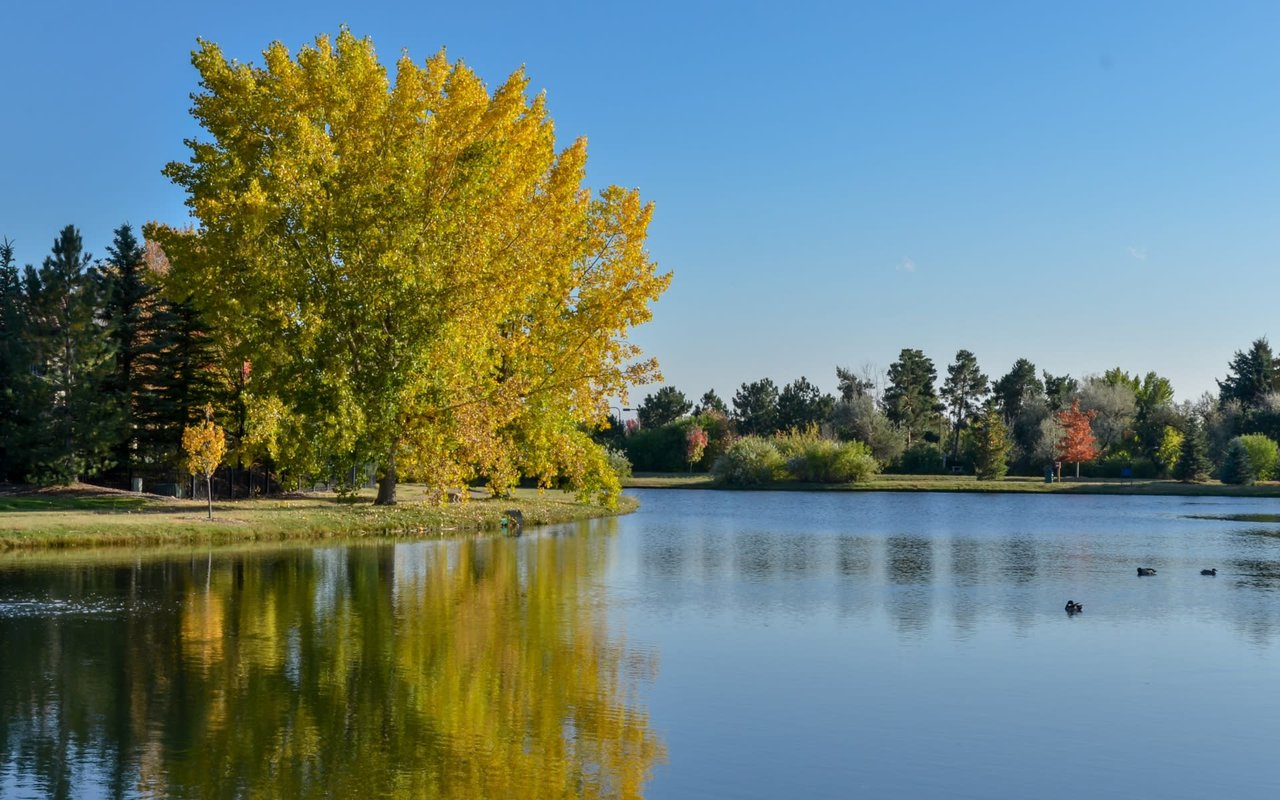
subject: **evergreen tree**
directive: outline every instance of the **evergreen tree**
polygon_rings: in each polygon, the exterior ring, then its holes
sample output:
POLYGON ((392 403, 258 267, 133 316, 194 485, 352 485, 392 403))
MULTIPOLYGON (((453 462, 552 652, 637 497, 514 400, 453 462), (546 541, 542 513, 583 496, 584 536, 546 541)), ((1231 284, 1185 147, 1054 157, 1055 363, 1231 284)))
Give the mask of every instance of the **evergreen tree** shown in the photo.
POLYGON ((25 300, 14 256, 12 241, 3 238, 0 242, 0 480, 19 480, 19 449, 16 439, 21 428, 19 387, 25 364, 21 335, 25 313, 25 300))
POLYGON ((1223 483, 1238 485, 1248 485, 1254 483, 1255 477, 1248 449, 1239 437, 1235 437, 1228 446, 1220 470, 1220 478, 1223 483))
POLYGON ((812 426, 820 425, 829 418, 836 402, 830 395, 825 395, 803 376, 783 388, 778 397, 778 429, 783 431, 792 430, 803 430, 812 426))
POLYGON ((856 398, 871 395, 875 388, 874 382, 868 378, 860 377, 850 369, 837 366, 836 370, 838 391, 840 395, 840 399, 845 402, 851 402, 856 398))
POLYGON ((674 421, 688 414, 693 407, 683 393, 671 386, 664 386, 645 398, 636 411, 641 426, 648 429, 657 428, 674 421))
POLYGON ((744 383, 733 398, 734 416, 740 435, 770 435, 778 431, 778 404, 779 394, 776 386, 769 377, 749 384, 744 383))
POLYGON ((1071 396, 1076 393, 1079 387, 1078 381, 1067 374, 1055 376, 1043 370, 1044 390, 1047 402, 1051 411, 1059 411, 1068 406, 1071 396))
POLYGON ((115 350, 113 371, 103 401, 114 403, 121 427, 116 436, 114 460, 124 471, 126 480, 132 479, 139 448, 139 421, 146 413, 150 375, 144 369, 146 354, 158 344, 155 329, 155 298, 158 288, 149 281, 142 246, 126 223, 115 230, 112 245, 107 249, 108 257, 100 272, 104 300, 103 319, 115 350))
POLYGON ((958 458, 960 433, 965 424, 976 411, 982 398, 987 394, 989 386, 988 377, 980 371, 976 358, 973 353, 967 350, 961 350, 956 353, 954 362, 948 368, 948 376, 942 387, 941 396, 951 411, 953 438, 952 457, 958 458))
MULTIPOLYGON (((183 429, 201 420, 205 406, 224 407, 230 405, 225 381, 219 368, 218 352, 211 331, 191 298, 177 302, 165 300, 157 303, 149 323, 152 334, 146 346, 140 349, 137 369, 145 381, 136 410, 136 420, 140 463, 153 475, 168 475, 179 469, 181 457, 181 438, 183 429)), ((243 419, 238 417, 233 439, 238 446, 243 436, 243 419)))
POLYGON ((902 427, 907 434, 909 447, 913 438, 936 426, 943 408, 935 392, 934 384, 937 374, 933 363, 921 350, 903 349, 897 361, 890 365, 888 375, 889 383, 884 395, 884 403, 887 416, 893 422, 902 427))
POLYGON ((1036 365, 1024 358, 1019 358, 1008 373, 994 383, 993 392, 999 408, 1007 424, 1012 424, 1019 416, 1025 404, 1044 395, 1045 388, 1037 376, 1036 365))
POLYGON ((1259 405, 1269 393, 1275 392, 1280 385, 1280 367, 1275 360, 1267 339, 1264 337, 1254 341, 1248 352, 1237 351, 1228 367, 1230 375, 1218 382, 1220 389, 1220 402, 1224 403, 1236 399, 1247 409, 1259 405))
POLYGON ((974 448, 976 475, 979 480, 997 480, 1004 477, 1008 470, 1008 458, 1012 445, 1009 439, 1008 430, 999 413, 992 405, 988 405, 985 411, 977 420, 974 427, 974 448))
POLYGON ((1189 421, 1184 436, 1179 460, 1173 472, 1175 478, 1185 483, 1202 482, 1208 478, 1209 464, 1207 457, 1207 444, 1204 432, 1198 420, 1193 416, 1189 421))
POLYGON ((717 394, 713 389, 709 389, 702 397, 693 412, 695 416, 698 416, 710 413, 715 413, 727 417, 729 414, 729 410, 726 404, 717 394))
POLYGON ((23 383, 31 389, 25 398, 30 421, 23 441, 32 463, 29 478, 38 483, 68 483, 83 475, 93 475, 108 466, 118 425, 114 405, 102 402, 103 389, 109 385, 113 369, 113 347, 98 319, 98 280, 87 270, 92 257, 83 251, 80 233, 71 225, 64 228, 38 272, 28 266, 24 278, 30 319, 24 337, 30 357, 32 379, 23 383))

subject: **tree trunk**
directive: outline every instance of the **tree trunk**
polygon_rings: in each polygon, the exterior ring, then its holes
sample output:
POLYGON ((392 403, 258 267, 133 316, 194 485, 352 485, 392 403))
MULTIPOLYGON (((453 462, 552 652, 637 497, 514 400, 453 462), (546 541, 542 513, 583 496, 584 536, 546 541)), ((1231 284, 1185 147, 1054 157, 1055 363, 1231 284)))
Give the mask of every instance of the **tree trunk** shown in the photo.
POLYGON ((1080 462, 1077 461, 1075 467, 1076 465, 1075 476, 1078 480, 1080 476, 1080 462))
POLYGON ((208 508, 208 519, 212 521, 212 503, 211 480, 211 473, 206 473, 207 504, 208 508))
POLYGON ((396 494, 397 474, 394 450, 394 446, 379 479, 378 491, 374 505, 396 505, 396 494))

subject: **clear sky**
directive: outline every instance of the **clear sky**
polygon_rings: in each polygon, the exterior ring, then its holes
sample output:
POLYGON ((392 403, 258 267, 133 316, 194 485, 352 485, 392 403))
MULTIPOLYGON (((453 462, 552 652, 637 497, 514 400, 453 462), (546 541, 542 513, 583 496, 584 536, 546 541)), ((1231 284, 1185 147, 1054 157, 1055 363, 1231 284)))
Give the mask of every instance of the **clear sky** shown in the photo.
POLYGON ((182 139, 198 133, 186 111, 197 80, 188 58, 197 36, 218 42, 229 56, 254 61, 273 39, 295 48, 344 24, 374 42, 387 62, 404 50, 420 61, 443 45, 495 85, 523 63, 535 88, 545 88, 559 135, 590 139, 590 183, 636 186, 657 205, 649 250, 676 278, 635 340, 661 360, 667 380, 694 398, 713 386, 727 401, 741 382, 769 376, 780 385, 802 375, 833 391, 835 364, 888 366, 902 347, 922 348, 943 372, 958 348, 971 349, 993 379, 1023 355, 1050 372, 1080 375, 1115 367, 1167 375, 1182 400, 1212 388, 1235 350, 1271 333, 1280 272, 1280 4, 1152 2, 617 3, 351 2, 46 2, 7 5, 0 49, 0 235, 14 239, 22 262, 39 262, 61 225, 76 223, 94 253, 103 253, 116 224, 186 220, 182 193, 159 174, 164 162, 187 157, 182 139))

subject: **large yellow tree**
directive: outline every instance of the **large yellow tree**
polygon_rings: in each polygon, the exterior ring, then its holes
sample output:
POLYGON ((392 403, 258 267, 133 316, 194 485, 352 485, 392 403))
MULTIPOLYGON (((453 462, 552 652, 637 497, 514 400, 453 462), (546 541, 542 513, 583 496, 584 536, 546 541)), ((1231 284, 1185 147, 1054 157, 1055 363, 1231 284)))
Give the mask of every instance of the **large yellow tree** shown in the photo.
POLYGON ((190 162, 169 164, 165 173, 189 192, 188 204, 199 225, 192 229, 149 228, 172 262, 169 283, 195 293, 233 353, 253 364, 249 404, 254 439, 295 474, 314 474, 370 461, 379 464, 379 503, 394 503, 397 475, 407 473, 443 488, 484 476, 495 490, 507 489, 522 473, 549 481, 565 476, 583 493, 617 494, 617 481, 586 431, 607 422, 607 397, 660 377, 655 363, 626 340, 629 328, 650 319, 649 306, 669 284, 643 248, 652 210, 635 191, 611 186, 594 195, 584 189, 585 139, 559 150, 542 94, 530 97, 525 73, 518 70, 493 92, 467 67, 438 53, 421 65, 402 55, 391 79, 370 42, 344 30, 334 39, 323 36, 293 55, 278 42, 265 51, 262 67, 227 60, 215 44, 202 41, 192 59, 202 79, 192 112, 208 136, 191 142, 190 162))

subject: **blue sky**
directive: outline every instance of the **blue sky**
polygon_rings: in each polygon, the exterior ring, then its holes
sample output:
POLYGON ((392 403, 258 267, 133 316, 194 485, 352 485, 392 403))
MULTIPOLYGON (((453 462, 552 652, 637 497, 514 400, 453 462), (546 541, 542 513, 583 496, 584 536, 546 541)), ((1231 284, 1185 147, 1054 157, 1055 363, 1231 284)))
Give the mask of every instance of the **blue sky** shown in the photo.
POLYGON ((495 85, 522 63, 547 97, 560 136, 590 138, 590 183, 635 186, 657 206, 649 250, 676 278, 635 340, 660 359, 668 382, 695 398, 710 387, 728 399, 740 383, 768 375, 780 384, 802 375, 832 391, 835 364, 888 366, 902 347, 922 348, 944 370, 958 348, 970 349, 993 378, 1023 355, 1045 369, 1079 375, 1114 367, 1166 374, 1183 400, 1213 388, 1233 352, 1272 330, 1280 247, 1279 5, 1272 3, 695 3, 332 3, 26 3, 6 8, 0 71, 0 234, 15 240, 21 261, 39 262, 62 224, 75 223, 99 255, 119 222, 186 221, 182 193, 159 174, 164 163, 187 155, 181 140, 197 133, 186 111, 197 81, 188 57, 198 35, 219 43, 230 56, 253 61, 272 39, 295 48, 344 24, 372 38, 386 61, 405 49, 419 61, 443 45, 495 85))

